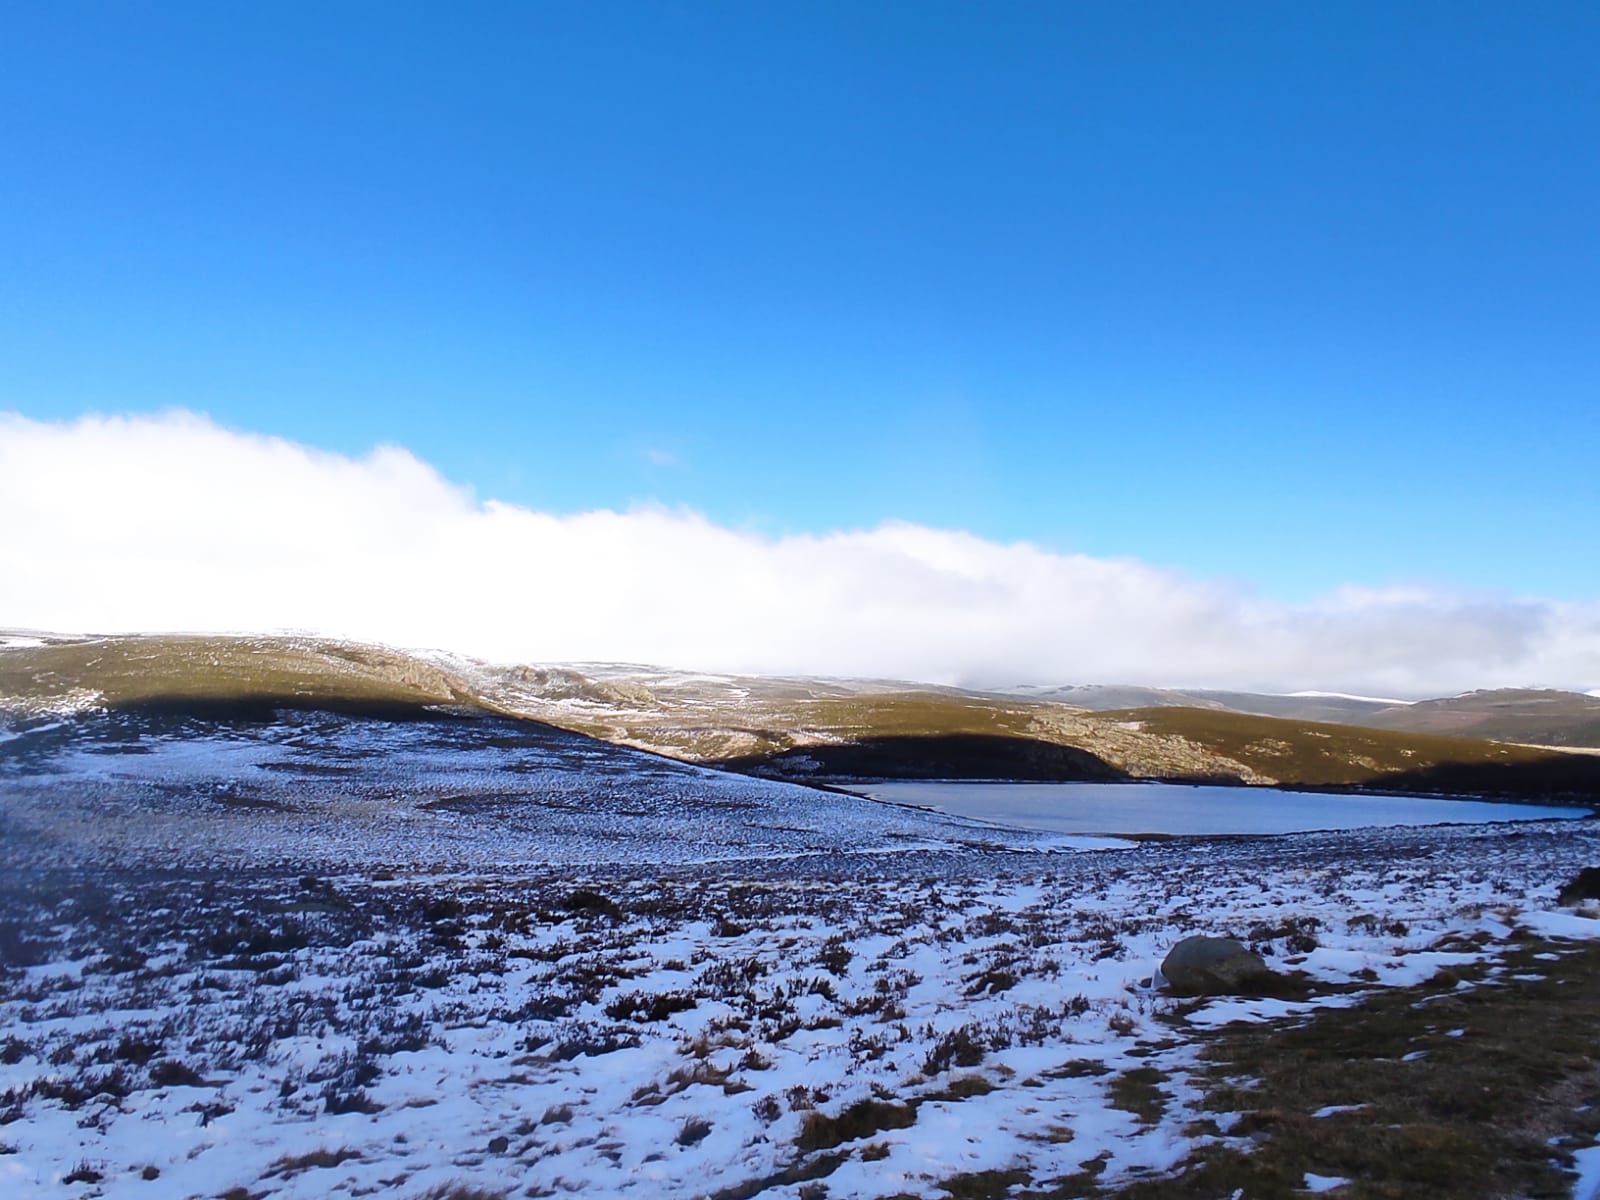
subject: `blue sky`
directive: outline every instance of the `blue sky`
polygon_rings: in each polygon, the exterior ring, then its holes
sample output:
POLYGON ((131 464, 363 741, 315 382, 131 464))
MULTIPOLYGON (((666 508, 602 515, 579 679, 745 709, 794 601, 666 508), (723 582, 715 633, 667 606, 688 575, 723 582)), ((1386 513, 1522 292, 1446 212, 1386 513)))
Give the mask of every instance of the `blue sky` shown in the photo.
POLYGON ((870 527, 891 518, 1098 556, 1125 556, 1294 601, 1346 584, 1410 583, 1572 600, 1600 597, 1595 450, 1600 444, 1600 9, 1590 4, 1098 4, 50 5, 0 9, 0 407, 39 421, 186 407, 234 427, 351 455, 396 442, 479 494, 558 514, 656 501, 770 535, 870 527))

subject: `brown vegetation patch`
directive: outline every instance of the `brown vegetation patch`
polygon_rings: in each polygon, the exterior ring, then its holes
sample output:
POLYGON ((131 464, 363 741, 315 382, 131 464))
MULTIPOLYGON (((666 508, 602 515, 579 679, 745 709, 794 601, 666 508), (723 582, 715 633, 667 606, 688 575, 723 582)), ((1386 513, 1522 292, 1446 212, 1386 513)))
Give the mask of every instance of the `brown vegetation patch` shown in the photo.
POLYGON ((1107 1094, 1112 1107, 1131 1113, 1147 1125, 1160 1121, 1171 1095, 1159 1087, 1169 1076, 1155 1067, 1143 1066, 1123 1072, 1107 1084, 1107 1094))
POLYGON ((802 1151, 825 1150, 888 1130, 908 1128, 916 1121, 916 1109, 910 1105, 868 1099, 854 1103, 834 1117, 815 1110, 808 1112, 795 1145, 802 1151))
POLYGON ((279 1177, 286 1179, 310 1169, 331 1169, 349 1161, 362 1159, 360 1152, 353 1149, 346 1148, 335 1151, 324 1147, 306 1154, 282 1157, 275 1162, 267 1173, 266 1178, 279 1177))
POLYGON ((1226 1130, 1230 1144, 1214 1144, 1195 1154, 1176 1177, 1131 1184, 1118 1194, 1143 1197, 1287 1196, 1297 1193, 1308 1171, 1352 1180, 1339 1194, 1345 1197, 1470 1200, 1477 1197, 1571 1195, 1570 1147, 1590 1145, 1600 1130, 1600 1110, 1577 1111, 1600 1097, 1600 1047, 1592 1035, 1600 1014, 1600 947, 1535 942, 1511 953, 1497 972, 1481 965, 1442 972, 1423 986, 1378 992, 1356 1008, 1323 1010, 1302 1023, 1229 1027, 1206 1051, 1211 1064, 1200 1079, 1210 1111, 1240 1114, 1226 1130), (1554 949, 1562 956, 1555 961, 1533 958, 1554 949), (1315 1112, 1360 1105, 1318 1118, 1315 1112))

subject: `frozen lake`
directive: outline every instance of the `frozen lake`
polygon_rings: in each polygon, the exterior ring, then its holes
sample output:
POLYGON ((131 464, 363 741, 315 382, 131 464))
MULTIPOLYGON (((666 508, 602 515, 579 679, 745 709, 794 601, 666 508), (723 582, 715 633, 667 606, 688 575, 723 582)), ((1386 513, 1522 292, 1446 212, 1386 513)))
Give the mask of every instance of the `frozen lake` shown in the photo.
POLYGON ((1281 791, 1276 789, 1143 783, 988 783, 907 781, 874 784, 860 789, 864 795, 888 802, 933 808, 949 814, 1027 828, 1074 834, 1167 834, 1178 835, 1271 834, 1384 826, 1411 826, 1585 817, 1589 809, 1391 795, 1354 795, 1281 791))

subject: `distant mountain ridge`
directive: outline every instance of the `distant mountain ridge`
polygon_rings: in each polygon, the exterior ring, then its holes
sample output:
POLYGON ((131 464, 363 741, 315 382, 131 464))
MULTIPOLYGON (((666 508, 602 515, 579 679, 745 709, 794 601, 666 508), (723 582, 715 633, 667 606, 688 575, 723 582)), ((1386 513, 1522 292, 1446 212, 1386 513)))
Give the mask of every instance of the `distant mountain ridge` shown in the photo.
POLYGON ((326 639, 210 636, 71 638, 0 638, 0 725, 87 711, 320 709, 390 715, 457 708, 526 719, 697 764, 803 782, 860 778, 1143 779, 1319 788, 1489 792, 1529 796, 1600 796, 1600 755, 1564 753, 1487 739, 1486 730, 1515 729, 1519 741, 1576 746, 1600 726, 1588 724, 1600 701, 1572 693, 1477 693, 1407 706, 1343 695, 1262 696, 1244 693, 1103 687, 982 692, 889 681, 754 677, 599 664, 500 665, 440 652, 415 653, 326 639), (1442 736, 1441 725, 1475 736, 1442 736))
POLYGON ((1296 719, 1359 724, 1368 715, 1406 704, 1394 701, 1319 692, 1287 694, 1254 693, 1211 689, 1168 689, 1127 685, 1071 685, 1047 688, 1023 687, 1009 689, 1009 693, 1074 705, 1096 711, 1130 708, 1187 707, 1296 719))
POLYGON ((1531 744, 1570 747, 1600 747, 1600 696, 1548 689, 1495 689, 1418 702, 1402 710, 1387 710, 1373 715, 1370 723, 1379 728, 1483 738, 1531 744))
POLYGON ((1071 704, 1095 711, 1135 708, 1185 707, 1394 730, 1563 747, 1600 748, 1600 695, 1550 689, 1483 689, 1448 697, 1418 700, 1400 700, 1311 691, 1282 694, 1199 689, 1175 689, 1106 685, 1068 685, 1056 687, 1015 687, 1005 693, 1071 704))

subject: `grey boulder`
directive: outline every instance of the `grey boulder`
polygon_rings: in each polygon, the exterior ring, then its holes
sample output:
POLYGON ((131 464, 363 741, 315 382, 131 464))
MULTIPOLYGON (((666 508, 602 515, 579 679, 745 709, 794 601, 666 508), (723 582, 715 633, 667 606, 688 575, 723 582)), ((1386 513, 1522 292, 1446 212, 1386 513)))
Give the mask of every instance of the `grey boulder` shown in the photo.
POLYGON ((1267 966, 1262 958, 1235 939, 1223 937, 1191 936, 1174 945, 1162 963, 1161 971, 1173 993, 1188 996, 1248 994, 1270 989, 1277 977, 1267 966))

